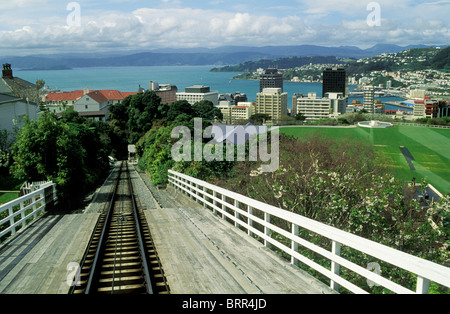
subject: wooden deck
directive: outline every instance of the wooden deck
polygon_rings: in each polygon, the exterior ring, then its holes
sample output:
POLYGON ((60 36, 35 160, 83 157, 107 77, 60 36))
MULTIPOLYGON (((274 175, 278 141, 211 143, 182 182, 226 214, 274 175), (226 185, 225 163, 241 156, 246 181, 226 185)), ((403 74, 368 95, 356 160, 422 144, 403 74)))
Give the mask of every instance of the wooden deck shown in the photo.
POLYGON ((53 215, 44 217, 27 229, 0 251, 0 294, 67 294, 70 288, 67 282, 67 278, 71 272, 68 266, 72 263, 80 263, 98 217, 98 214, 76 214, 72 215, 53 215))
POLYGON ((172 293, 177 294, 332 294, 336 292, 303 271, 284 260, 262 244, 234 226, 217 217, 210 211, 202 207, 174 189, 168 186, 167 190, 152 191, 165 203, 177 205, 171 208, 150 209, 146 211, 147 220, 172 293))
MULTIPOLYGON (((158 190, 151 188, 163 206, 149 206, 145 211, 149 226, 172 293, 177 294, 313 294, 334 293, 330 288, 281 258, 254 239, 221 219, 169 186, 168 190, 158 190)), ((103 206, 100 201, 110 187, 108 185, 98 191, 101 195, 93 198, 98 203, 81 213, 66 215, 49 215, 39 220, 0 250, 0 294, 67 294, 70 288, 66 281, 74 270, 67 267, 72 263, 80 263, 99 216, 98 212, 103 206)), ((142 178, 134 172, 133 179, 135 185, 145 186, 142 178)))

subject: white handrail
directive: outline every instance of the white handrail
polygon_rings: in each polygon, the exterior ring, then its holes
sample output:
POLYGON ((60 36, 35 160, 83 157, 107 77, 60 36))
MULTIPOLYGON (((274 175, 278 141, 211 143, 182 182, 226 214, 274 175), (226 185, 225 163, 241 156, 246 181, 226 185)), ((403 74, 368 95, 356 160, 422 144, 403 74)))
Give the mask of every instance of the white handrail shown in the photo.
POLYGON ((177 172, 169 170, 169 182, 178 189, 186 193, 193 198, 233 221, 236 226, 240 226, 247 230, 249 235, 256 235, 263 239, 266 245, 273 245, 290 255, 292 263, 299 261, 314 269, 330 279, 330 286, 335 289, 340 285, 355 293, 368 293, 339 276, 339 267, 342 266, 366 278, 375 284, 382 286, 396 293, 414 293, 414 292, 340 256, 340 246, 344 245, 352 248, 415 274, 418 276, 416 293, 427 293, 430 281, 432 281, 450 288, 450 268, 411 255, 363 238, 302 216, 264 203, 177 172), (333 249, 329 251, 310 242, 298 236, 298 227, 306 229, 331 240, 333 249), (328 269, 300 254, 298 250, 299 245, 307 248, 330 260, 332 265, 332 270, 328 269), (270 223, 272 215, 292 224, 292 231, 287 231, 270 223), (271 230, 285 237, 291 241, 291 248, 269 236, 271 230), (254 208, 264 213, 264 220, 252 214, 254 208), (264 232, 253 227, 253 221, 264 227, 264 232), (239 204, 246 206, 247 211, 240 208, 239 204), (229 213, 226 209, 232 210, 233 214, 229 213), (227 203, 226 198, 232 199, 227 203), (242 220, 239 216, 247 218, 242 220), (218 193, 222 197, 217 197, 218 193))
POLYGON ((0 221, 0 226, 1 226, 9 222, 9 226, 3 230, 0 231, 0 239, 4 236, 11 232, 11 235, 15 235, 18 228, 22 228, 26 226, 29 219, 33 217, 33 221, 37 216, 47 208, 48 203, 56 201, 56 184, 49 182, 42 185, 40 189, 4 204, 0 206, 0 215, 7 212, 7 216, 0 221), (27 213, 30 209, 32 212, 27 213))

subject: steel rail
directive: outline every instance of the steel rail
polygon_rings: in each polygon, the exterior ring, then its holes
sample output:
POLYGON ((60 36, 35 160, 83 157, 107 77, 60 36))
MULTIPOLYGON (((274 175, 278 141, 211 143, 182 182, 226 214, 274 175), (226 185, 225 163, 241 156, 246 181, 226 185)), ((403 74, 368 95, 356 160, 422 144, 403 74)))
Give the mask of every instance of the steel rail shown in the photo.
POLYGON ((163 293, 171 293, 152 238, 151 233, 144 214, 138 205, 138 200, 134 192, 134 184, 127 163, 121 163, 117 177, 112 190, 110 200, 107 207, 99 218, 82 260, 77 277, 69 292, 73 294, 118 293, 144 293, 148 294, 163 293))
POLYGON ((153 294, 152 282, 150 278, 150 272, 148 266, 149 264, 148 255, 145 248, 145 243, 142 234, 142 228, 141 223, 139 219, 139 214, 137 208, 136 199, 135 199, 131 177, 128 170, 128 166, 127 164, 128 180, 131 197, 134 215, 136 225, 140 251, 141 257, 143 260, 143 267, 146 285, 148 294, 153 294))
POLYGON ((100 238, 98 247, 95 256, 94 260, 87 283, 87 288, 86 286, 85 294, 89 294, 92 288, 94 280, 94 276, 97 274, 98 270, 101 266, 99 262, 100 256, 104 250, 106 244, 107 238, 106 236, 110 226, 111 222, 111 218, 113 211, 117 192, 122 173, 123 163, 122 163, 115 186, 113 192, 105 221, 100 238))

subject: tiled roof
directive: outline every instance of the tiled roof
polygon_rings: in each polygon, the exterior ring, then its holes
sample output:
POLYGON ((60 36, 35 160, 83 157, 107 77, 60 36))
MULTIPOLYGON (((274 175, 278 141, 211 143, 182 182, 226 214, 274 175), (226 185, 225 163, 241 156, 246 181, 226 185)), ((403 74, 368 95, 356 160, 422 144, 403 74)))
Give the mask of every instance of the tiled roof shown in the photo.
POLYGON ((81 90, 76 90, 78 91, 68 92, 59 92, 49 93, 46 97, 46 101, 75 101, 81 98, 84 94, 85 93, 81 90))
MULTIPOLYGON (((131 95, 137 94, 137 92, 122 92, 115 90, 92 90, 87 95, 97 102, 102 103, 108 100, 122 100, 128 96, 131 95)), ((46 97, 46 101, 67 101, 71 100, 75 101, 79 99, 84 96, 84 90, 78 90, 71 92, 63 92, 49 93, 46 97)))

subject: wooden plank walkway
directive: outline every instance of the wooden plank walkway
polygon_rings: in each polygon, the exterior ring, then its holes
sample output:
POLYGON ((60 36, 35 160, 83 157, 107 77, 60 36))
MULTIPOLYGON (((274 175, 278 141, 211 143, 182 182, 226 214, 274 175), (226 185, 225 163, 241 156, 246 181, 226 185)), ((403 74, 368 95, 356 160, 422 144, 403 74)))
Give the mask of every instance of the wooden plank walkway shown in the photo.
MULTIPOLYGON (((245 233, 224 221, 174 189, 160 190, 149 187, 163 207, 147 205, 145 212, 172 294, 312 294, 335 293, 330 288, 281 258, 245 233)), ((69 264, 80 262, 99 216, 99 212, 104 208, 104 201, 114 178, 114 171, 112 176, 98 192, 92 204, 82 213, 62 215, 48 215, 39 220, 0 250, 0 294, 66 294, 69 290, 67 280, 72 270, 68 268, 69 264)), ((138 186, 138 202, 149 199, 142 177, 133 172, 133 183, 138 186)))
POLYGON ((71 262, 79 263, 81 260, 99 215, 95 214, 75 214, 71 215, 50 215, 42 218, 5 246, 0 252, 0 294, 67 294, 70 288, 67 282, 67 278, 71 272, 68 267, 71 262))
POLYGON ((308 274, 284 260, 262 244, 234 226, 217 217, 211 212, 170 187, 165 190, 151 190, 160 199, 177 206, 172 208, 150 209, 146 211, 147 220, 172 293, 177 294, 334 294, 334 291, 308 274))
POLYGON ((80 263, 99 217, 105 205, 117 174, 119 163, 118 163, 105 183, 92 195, 92 202, 84 209, 77 213, 71 214, 49 215, 44 216, 16 237, 5 244, 0 245, 0 294, 67 294, 70 288, 66 282, 75 269, 67 267, 72 263, 80 263))

